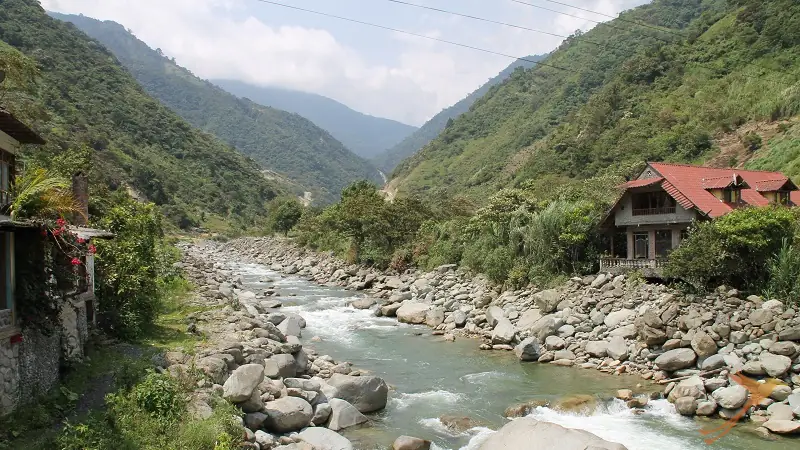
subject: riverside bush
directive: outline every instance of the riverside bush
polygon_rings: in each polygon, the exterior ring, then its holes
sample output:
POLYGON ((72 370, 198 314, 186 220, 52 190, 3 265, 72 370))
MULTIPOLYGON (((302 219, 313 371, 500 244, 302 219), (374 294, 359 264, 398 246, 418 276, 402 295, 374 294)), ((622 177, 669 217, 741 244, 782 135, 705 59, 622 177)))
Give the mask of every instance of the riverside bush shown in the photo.
MULTIPOLYGON (((666 275, 687 281, 698 287, 712 288, 720 284, 724 284, 744 289, 763 290, 770 282, 771 268, 777 269, 780 265, 770 264, 780 253, 784 242, 793 242, 798 229, 797 225, 798 211, 782 207, 768 207, 766 208, 741 208, 715 220, 697 223, 691 228, 687 239, 670 254, 666 268, 666 275)), ((785 260, 784 266, 790 266, 785 260)))

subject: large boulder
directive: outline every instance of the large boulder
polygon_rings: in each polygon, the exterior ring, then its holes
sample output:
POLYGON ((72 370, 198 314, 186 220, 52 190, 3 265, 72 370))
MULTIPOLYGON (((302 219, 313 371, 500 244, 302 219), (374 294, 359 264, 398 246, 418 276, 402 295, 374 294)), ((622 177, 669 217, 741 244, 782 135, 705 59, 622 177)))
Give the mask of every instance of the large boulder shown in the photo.
POLYGON ((759 359, 764 370, 769 376, 777 378, 782 377, 789 369, 791 367, 792 361, 789 357, 785 356, 772 354, 767 352, 764 352, 759 355, 759 359))
POLYGON ((749 318, 751 324, 755 326, 761 326, 769 322, 773 319, 773 311, 768 309, 755 309, 750 313, 749 318))
POLYGON ((357 377, 339 374, 335 374, 328 380, 328 384, 336 390, 334 397, 348 401, 362 413, 366 413, 380 410, 386 407, 388 396, 388 387, 383 379, 375 376, 359 376, 357 377))
POLYGON ((800 422, 796 421, 788 420, 777 420, 773 419, 766 422, 762 425, 770 431, 777 434, 788 434, 786 435, 800 434, 800 422))
POLYGON ((512 421, 505 425, 480 445, 479 450, 551 450, 555 448, 562 450, 628 450, 623 445, 607 441, 587 431, 566 428, 554 423, 539 421, 530 417, 523 417, 512 421), (558 443, 556 448, 554 443, 558 443))
POLYGON ((610 328, 614 328, 624 321, 628 320, 635 315, 635 311, 628 309, 620 309, 622 310, 612 312, 606 315, 604 322, 605 325, 610 328))
POLYGON ((223 398, 231 402, 236 403, 247 401, 252 395, 257 386, 263 381, 264 373, 264 367, 259 364, 248 364, 239 367, 233 372, 223 386, 223 398))
POLYGON ((692 349, 684 348, 680 348, 667 351, 656 358, 655 363, 659 369, 667 371, 673 371, 688 368, 693 366, 696 360, 697 356, 692 349))
POLYGON ((497 323, 492 333, 492 344, 508 344, 513 340, 516 334, 516 329, 509 319, 502 317, 496 321, 497 323))
POLYGON ((227 368, 226 362, 219 358, 211 356, 199 359, 195 364, 196 368, 202 372, 213 382, 219 384, 223 383, 227 368))
POLYGON ((698 403, 696 398, 692 397, 681 397, 676 399, 675 404, 676 411, 681 415, 686 416, 692 416, 696 414, 697 408, 698 403))
POLYGON ((536 305, 542 313, 548 314, 555 311, 560 301, 558 291, 554 289, 548 289, 550 290, 545 290, 538 293, 533 296, 536 305))
POLYGON ((343 399, 333 398, 329 400, 331 411, 327 425, 328 428, 334 431, 338 431, 350 427, 367 422, 368 418, 361 413, 351 404, 343 399))
POLYGON ((550 314, 539 319, 530 329, 530 335, 536 338, 541 342, 545 340, 547 336, 554 334, 565 323, 563 319, 553 314, 550 314))
POLYGON ((800 340, 800 324, 792 327, 788 327, 783 329, 779 334, 779 339, 785 341, 789 341, 791 340, 796 341, 800 340))
POLYGON ((279 354, 272 356, 266 360, 263 367, 265 375, 270 378, 294 378, 297 374, 297 361, 291 354, 279 354))
POLYGON ((391 450, 431 450, 431 442, 426 440, 414 437, 408 436, 400 436, 394 441, 392 445, 391 450))
POLYGON ((348 439, 329 429, 321 427, 309 427, 300 432, 298 436, 301 440, 314 446, 315 450, 353 450, 353 445, 348 439))
POLYGON ((607 349, 608 356, 616 360, 623 361, 627 359, 628 355, 628 347, 625 340, 622 336, 612 336, 609 341, 607 349))
POLYGON ((720 407, 728 409, 737 409, 744 405, 748 397, 748 391, 743 386, 736 384, 714 390, 711 395, 720 407))
POLYGON ((601 358, 605 357, 607 355, 608 345, 607 341, 589 341, 586 345, 585 350, 589 355, 594 357, 601 358))
POLYGON ((516 325, 519 330, 527 330, 531 328, 542 316, 538 308, 532 308, 522 313, 521 317, 517 321, 516 325))
POLYGON ((300 319, 296 316, 287 316, 277 327, 285 336, 292 336, 301 337, 301 332, 302 328, 300 319))
POLYGON ((679 398, 684 397, 691 397, 697 399, 706 399, 705 390, 705 386, 702 378, 696 375, 681 381, 668 393, 668 400, 674 402, 679 398))
POLYGON ((499 319, 505 318, 505 314, 502 308, 495 306, 490 306, 486 311, 485 315, 487 323, 491 327, 495 327, 497 324, 499 319))
POLYGON ((520 361, 536 361, 541 355, 541 350, 538 339, 530 337, 525 339, 514 348, 514 352, 520 361))
POLYGON ((305 428, 311 423, 313 416, 313 410, 310 404, 304 399, 297 397, 288 396, 266 403, 263 412, 268 416, 265 425, 268 430, 277 433, 286 433, 299 430, 305 428))
POLYGON ((424 324, 426 320, 428 310, 430 309, 430 305, 411 301, 404 301, 396 313, 399 322, 414 324, 424 324))
POLYGON ((425 322, 428 327, 434 328, 443 323, 445 319, 445 312, 444 308, 439 307, 435 307, 428 310, 426 314, 426 320, 425 322))
POLYGON ((713 338, 703 331, 697 331, 691 341, 691 346, 699 358, 703 359, 716 354, 718 349, 716 343, 713 338))

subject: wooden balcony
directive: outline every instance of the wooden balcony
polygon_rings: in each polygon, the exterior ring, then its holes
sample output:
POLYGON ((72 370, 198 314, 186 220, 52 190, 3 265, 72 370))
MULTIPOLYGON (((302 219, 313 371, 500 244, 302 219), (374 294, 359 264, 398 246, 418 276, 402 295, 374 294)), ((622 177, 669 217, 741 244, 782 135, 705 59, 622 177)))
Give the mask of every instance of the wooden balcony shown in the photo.
POLYGON ((668 207, 638 209, 633 208, 632 213, 633 216, 647 216, 669 214, 676 214, 676 206, 670 206, 668 207))
POLYGON ((663 268, 666 263, 666 259, 637 259, 615 258, 605 257, 600 259, 600 271, 605 272, 619 274, 632 271, 641 271, 645 277, 654 278, 661 278, 663 268))

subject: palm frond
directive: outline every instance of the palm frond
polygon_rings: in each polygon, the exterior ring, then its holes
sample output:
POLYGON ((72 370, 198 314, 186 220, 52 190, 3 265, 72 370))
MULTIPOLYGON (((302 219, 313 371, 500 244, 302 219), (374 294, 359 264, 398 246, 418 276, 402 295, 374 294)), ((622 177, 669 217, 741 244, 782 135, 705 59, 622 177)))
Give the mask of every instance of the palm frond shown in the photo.
POLYGON ((53 174, 42 168, 37 168, 26 171, 18 176, 11 188, 12 202, 9 209, 13 220, 30 219, 44 219, 55 218, 80 212, 80 209, 71 192, 71 184, 68 179, 53 174))

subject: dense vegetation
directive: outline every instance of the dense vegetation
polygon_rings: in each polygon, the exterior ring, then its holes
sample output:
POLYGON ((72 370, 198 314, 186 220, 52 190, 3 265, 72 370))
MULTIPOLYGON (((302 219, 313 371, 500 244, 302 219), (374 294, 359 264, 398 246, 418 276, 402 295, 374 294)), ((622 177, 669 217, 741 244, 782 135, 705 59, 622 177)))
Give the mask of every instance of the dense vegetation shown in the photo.
POLYGON ((377 179, 378 174, 368 163, 351 152, 329 134, 303 117, 238 98, 206 81, 200 79, 159 52, 150 48, 119 24, 109 21, 103 22, 83 16, 53 15, 58 18, 71 22, 111 51, 139 82, 149 94, 158 99, 190 123, 213 134, 255 160, 265 169, 278 172, 315 194, 317 200, 332 201, 341 189, 351 182, 360 179, 377 179))
POLYGON ((234 80, 210 80, 215 84, 237 96, 247 98, 259 104, 298 114, 308 119, 325 130, 356 154, 364 158, 371 158, 388 148, 393 146, 412 133, 416 131, 415 127, 392 120, 360 113, 332 99, 315 94, 278 88, 257 86, 234 80))
POLYGON ((516 61, 469 95, 453 105, 443 110, 429 120, 420 128, 397 144, 372 158, 373 162, 380 168, 388 174, 403 160, 413 155, 426 145, 435 139, 455 118, 468 111, 475 102, 488 92, 490 88, 503 82, 518 68, 528 69, 535 66, 535 62, 544 59, 546 55, 534 55, 516 61))
POLYGON ((211 136, 195 129, 159 103, 146 95, 137 83, 107 50, 70 25, 49 17, 35 0, 1 0, 0 5, 0 61, 10 61, 17 49, 37 64, 40 74, 37 85, 29 92, 6 92, 2 103, 41 133, 48 143, 36 152, 30 151, 28 155, 45 162, 69 149, 90 148, 93 165, 91 185, 95 193, 103 189, 122 190, 129 188, 160 206, 176 222, 200 223, 212 216, 223 217, 244 224, 253 224, 257 215, 265 213, 265 203, 281 192, 275 183, 265 179, 256 164, 211 136))
POLYGON ((657 0, 623 14, 624 19, 663 28, 663 32, 626 22, 614 21, 567 40, 543 62, 549 64, 513 74, 509 81, 492 89, 420 153, 404 162, 395 172, 401 193, 447 190, 482 198, 502 187, 513 186, 551 174, 583 179, 620 168, 633 161, 654 160, 701 162, 716 153, 714 138, 720 132, 732 131, 750 121, 768 121, 794 116, 800 109, 800 90, 796 87, 800 68, 800 34, 798 28, 800 4, 791 0, 657 0))

